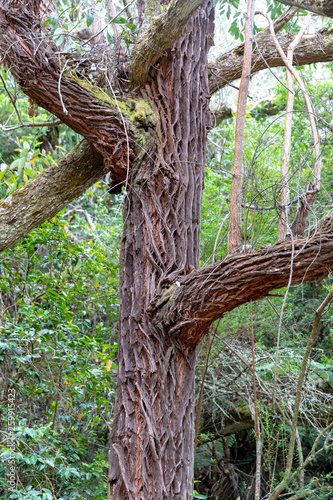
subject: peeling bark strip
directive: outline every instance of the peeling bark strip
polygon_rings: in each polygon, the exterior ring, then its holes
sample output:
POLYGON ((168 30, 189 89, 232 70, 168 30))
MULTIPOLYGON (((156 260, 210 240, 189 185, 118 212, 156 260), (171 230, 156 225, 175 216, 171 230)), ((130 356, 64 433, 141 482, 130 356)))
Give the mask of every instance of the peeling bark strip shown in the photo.
POLYGON ((7 249, 19 242, 24 236, 47 220, 53 217, 71 201, 81 195, 104 174, 103 158, 94 152, 92 148, 86 141, 81 141, 72 151, 59 161, 57 166, 51 166, 33 180, 28 183, 21 189, 15 192, 0 203, 0 251, 7 249))
MULTIPOLYGON (((325 29, 312 35, 306 35, 295 50, 293 60, 293 65, 305 65, 318 62, 327 62, 333 60, 333 30, 325 29)), ((209 63, 209 74, 210 90, 211 94, 226 86, 230 82, 241 77, 244 48, 243 43, 232 50, 226 53, 209 63)), ((267 64, 270 68, 284 66, 283 60, 277 51, 271 36, 267 32, 263 32, 256 35, 255 39, 259 49, 260 53, 254 43, 252 58, 252 75, 259 71, 267 68, 267 64)), ((281 34, 277 34, 278 40, 284 52, 287 52, 288 47, 294 36, 290 34, 285 35, 281 34)))
MULTIPOLYGON (((179 281, 179 286, 175 284, 161 294, 159 299, 154 301, 151 306, 151 313, 156 328, 160 331, 168 332, 171 336, 175 336, 182 345, 190 347, 197 344, 207 332, 209 325, 217 319, 222 317, 225 312, 230 311, 245 303, 256 300, 267 295, 271 291, 286 286, 290 275, 290 261, 292 249, 292 242, 285 242, 261 249, 251 254, 231 256, 219 263, 194 272, 179 281)), ((321 233, 316 233, 309 239, 300 239, 295 241, 295 253, 292 280, 292 284, 324 279, 333 269, 333 218, 326 218, 321 224, 321 233)))
POLYGON ((186 352, 176 346, 168 334, 156 332, 150 322, 147 309, 159 286, 166 286, 173 280, 192 271, 199 265, 199 239, 200 215, 204 177, 206 134, 210 123, 207 69, 207 54, 212 40, 213 24, 213 2, 209 0, 193 17, 158 69, 152 72, 152 81, 143 88, 157 117, 156 133, 144 158, 132 167, 130 183, 132 187, 124 209, 124 227, 120 265, 121 269, 119 367, 110 459, 110 482, 113 488, 113 500, 191 500, 193 488, 194 406, 194 381, 196 349, 192 348, 186 352))
POLYGON ((134 156, 134 142, 129 131, 129 124, 119 113, 117 108, 103 91, 94 92, 87 82, 81 82, 73 77, 66 76, 64 61, 60 61, 56 53, 57 49, 41 30, 39 11, 40 0, 27 0, 23 2, 19 0, 0 0, 0 44, 1 62, 9 68, 16 81, 24 93, 40 106, 55 115, 74 130, 85 137, 104 158, 106 170, 110 171, 114 180, 122 181, 126 178, 128 167, 128 161, 132 163, 134 156))

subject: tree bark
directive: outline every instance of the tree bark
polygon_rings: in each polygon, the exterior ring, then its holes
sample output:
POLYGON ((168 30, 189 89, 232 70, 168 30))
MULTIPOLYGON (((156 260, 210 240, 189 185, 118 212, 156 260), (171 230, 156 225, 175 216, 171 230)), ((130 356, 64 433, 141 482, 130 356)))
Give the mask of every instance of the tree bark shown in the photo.
POLYGON ((111 172, 113 180, 124 181, 128 174, 129 166, 135 155, 135 145, 129 122, 124 116, 120 114, 116 104, 102 90, 98 92, 86 82, 82 82, 72 73, 66 73, 66 62, 60 59, 56 53, 58 49, 42 33, 38 0, 28 0, 24 2, 20 0, 0 0, 0 43, 1 63, 9 67, 14 78, 24 93, 28 96, 37 104, 58 117, 66 124, 78 133, 84 136, 93 146, 96 152, 103 156, 105 163, 106 170, 111 172))
MULTIPOLYGON (((333 60, 333 30, 325 28, 311 35, 306 35, 295 50, 293 58, 293 65, 305 65, 320 62, 327 62, 333 60)), ((229 51, 209 63, 209 83, 211 95, 233 81, 241 77, 244 49, 244 43, 229 51)), ((277 51, 274 43, 269 33, 263 31, 255 36, 256 43, 253 47, 251 76, 263 69, 285 66, 283 60, 277 51)), ((295 35, 288 33, 287 35, 283 34, 277 34, 278 40, 284 52, 287 52, 289 44, 293 39, 295 35)))
POLYGON ((146 311, 158 287, 162 287, 197 268, 199 263, 199 233, 201 202, 204 177, 206 134, 210 123, 207 69, 207 54, 212 40, 213 20, 213 2, 209 0, 197 12, 172 48, 161 61, 151 83, 146 85, 143 92, 158 117, 155 136, 147 153, 132 169, 130 183, 132 188, 124 208, 124 228, 120 263, 121 273, 119 367, 110 459, 110 478, 114 500, 183 500, 192 498, 193 486, 194 413, 194 377, 196 354, 195 346, 184 351, 167 333, 156 330, 146 311))
POLYGON ((150 16, 150 22, 148 28, 144 27, 137 44, 132 54, 132 64, 130 76, 134 85, 144 85, 148 78, 150 70, 163 55, 163 52, 171 48, 181 34, 191 17, 196 11, 199 6, 203 4, 206 0, 175 0, 157 17, 150 16))
POLYGON ((72 151, 59 161, 58 165, 49 167, 40 175, 28 183, 21 189, 15 192, 0 203, 0 251, 4 251, 17 243, 32 230, 38 227, 44 222, 54 216, 70 202, 81 195, 105 173, 103 158, 94 151, 87 141, 81 141, 72 151))
MULTIPOLYGON (((230 311, 245 303, 256 300, 266 295, 273 290, 286 286, 289 280, 292 249, 292 242, 283 242, 270 247, 264 247, 250 254, 240 255, 233 255, 218 263, 214 264, 185 276, 166 290, 161 290, 159 296, 152 301, 150 311, 156 328, 167 332, 184 346, 190 347, 197 344, 206 334, 211 323, 217 319, 222 317, 225 312, 230 311)), ((294 252, 292 284, 322 279, 330 274, 333 261, 333 219, 329 217, 323 220, 318 232, 307 239, 294 240, 294 252)))

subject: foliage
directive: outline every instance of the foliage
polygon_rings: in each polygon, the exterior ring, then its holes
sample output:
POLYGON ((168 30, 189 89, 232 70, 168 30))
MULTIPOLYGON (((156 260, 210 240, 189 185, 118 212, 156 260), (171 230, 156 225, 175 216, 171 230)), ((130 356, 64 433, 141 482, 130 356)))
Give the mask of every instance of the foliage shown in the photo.
MULTIPOLYGON (((105 498, 108 436, 114 398, 117 348, 116 333, 118 310, 118 279, 117 246, 120 230, 112 227, 106 236, 101 228, 96 229, 97 240, 84 240, 89 234, 82 221, 72 222, 71 228, 84 235, 81 241, 74 242, 67 236, 68 221, 64 212, 33 232, 18 245, 2 255, 0 282, 2 313, 0 336, 0 357, 3 368, 2 379, 2 407, 6 406, 8 388, 15 389, 15 455, 21 487, 8 498, 47 499, 56 495, 58 499, 90 498, 98 499, 105 498)), ((3 415, 2 457, 0 489, 4 490, 9 455, 6 411, 3 415)), ((107 214, 101 213, 100 220, 107 214)))

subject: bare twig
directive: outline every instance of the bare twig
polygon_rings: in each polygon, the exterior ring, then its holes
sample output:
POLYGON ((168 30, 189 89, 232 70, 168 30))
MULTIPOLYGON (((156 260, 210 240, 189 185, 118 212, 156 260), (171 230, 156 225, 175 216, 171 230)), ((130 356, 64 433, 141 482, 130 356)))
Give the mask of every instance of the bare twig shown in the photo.
POLYGON ((252 310, 250 310, 251 328, 251 336, 252 358, 252 364, 253 386, 254 412, 255 427, 256 435, 256 463, 255 486, 255 500, 260 500, 261 469, 261 453, 262 449, 261 442, 260 430, 258 412, 257 394, 256 381, 255 358, 254 347, 254 336, 253 315, 252 310))
POLYGON ((297 82, 301 91, 306 104, 313 138, 315 155, 314 174, 314 178, 313 182, 309 184, 306 194, 300 201, 300 205, 297 213, 292 225, 292 231, 295 237, 302 236, 305 228, 306 219, 311 205, 315 200, 320 190, 321 166, 320 141, 315 118, 310 98, 307 92, 304 84, 298 73, 292 65, 292 61, 290 62, 282 49, 274 31, 274 26, 272 20, 264 12, 256 12, 266 18, 269 24, 271 35, 275 45, 289 72, 290 72, 297 82))
POLYGON ((5 91, 7 94, 13 106, 18 117, 19 121, 22 127, 22 119, 20 114, 16 105, 16 100, 11 93, 7 87, 4 79, 0 73, 0 78, 3 84, 5 91))
MULTIPOLYGON (((312 329, 311 335, 307 343, 301 366, 300 372, 297 385, 295 401, 291 429, 291 434, 285 472, 283 481, 279 484, 270 496, 270 500, 276 500, 278 497, 291 481, 292 477, 290 473, 292 467, 298 419, 303 386, 306 372, 307 365, 312 348, 316 340, 318 333, 323 312, 325 308, 331 301, 333 297, 333 292, 330 292, 316 311, 315 318, 312 329)), ((308 458, 303 464, 303 471, 304 469, 304 463, 308 461, 308 458)))
POLYGON ((207 372, 209 360, 210 353, 212 345, 213 338, 210 333, 207 337, 206 352, 203 370, 200 390, 195 422, 195 431, 194 452, 194 456, 195 456, 197 445, 199 433, 200 420, 202 404, 204 387, 205 377, 207 372))
MULTIPOLYGON (((288 94, 286 114, 285 122, 284 137, 283 154, 281 174, 281 209, 279 217, 278 234, 278 241, 283 241, 287 236, 289 228, 289 165, 291 149, 292 120, 295 94, 294 87, 293 76, 287 67, 287 80, 288 94)), ((308 17, 306 17, 300 31, 290 44, 287 53, 287 58, 292 64, 294 52, 295 49, 300 42, 309 23, 308 17)))
POLYGON ((253 24, 255 4, 255 0, 249 0, 246 20, 243 65, 238 101, 236 121, 234 161, 232 175, 232 181, 230 201, 230 219, 229 230, 228 253, 231 253, 239 248, 242 244, 241 223, 241 201, 243 170, 244 138, 246 108, 249 85, 251 74, 252 48, 253 38, 253 24))
POLYGON ((54 126, 61 124, 63 122, 60 120, 54 120, 56 121, 40 122, 23 122, 19 125, 14 126, 10 127, 5 127, 0 125, 1 129, 5 132, 6 132, 22 128, 29 128, 42 127, 47 126, 45 127, 54 126))

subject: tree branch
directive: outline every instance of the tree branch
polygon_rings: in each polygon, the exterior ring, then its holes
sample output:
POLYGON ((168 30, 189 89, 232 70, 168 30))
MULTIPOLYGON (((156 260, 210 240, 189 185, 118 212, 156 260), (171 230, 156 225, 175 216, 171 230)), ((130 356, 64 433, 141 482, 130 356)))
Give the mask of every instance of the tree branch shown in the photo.
POLYGON ((241 210, 242 194, 242 185, 244 169, 243 163, 244 151, 245 125, 247 98, 251 75, 251 68, 253 37, 253 26, 255 7, 255 0, 248 1, 245 29, 244 54, 242 72, 238 97, 235 131, 235 138, 234 157, 232 173, 232 180, 230 198, 230 214, 229 225, 228 248, 228 253, 232 253, 242 246, 242 215, 241 210))
POLYGON ((60 160, 57 166, 51 166, 33 180, 4 200, 0 205, 0 252, 16 244, 33 229, 38 227, 45 221, 53 217, 71 201, 81 195, 95 182, 102 176, 105 171, 102 157, 94 151, 87 141, 81 141, 73 150, 60 160))
POLYGON ((333 19, 333 9, 331 0, 277 0, 278 2, 289 6, 293 6, 312 12, 321 16, 332 17, 333 19))
POLYGON ((134 159, 134 141, 129 131, 129 123, 120 113, 115 103, 101 90, 95 89, 86 82, 81 82, 77 77, 66 70, 66 63, 61 58, 57 49, 46 36, 42 36, 39 9, 39 2, 35 0, 0 0, 0 52, 2 56, 1 62, 9 68, 16 81, 24 93, 40 106, 55 115, 74 130, 85 137, 93 146, 96 151, 104 157, 106 170, 110 171, 114 180, 124 180, 128 171, 128 163, 134 159))
MULTIPOLYGON (((293 65, 305 65, 320 62, 327 62, 333 60, 333 30, 329 29, 324 29, 313 34, 304 36, 302 41, 295 50, 293 60, 293 65)), ((232 50, 224 54, 209 64, 209 77, 210 93, 213 94, 233 81, 241 77, 244 48, 243 43, 232 50)), ((277 51, 271 36, 266 32, 263 31, 255 36, 256 45, 254 47, 252 57, 252 75, 263 69, 284 66, 283 60, 277 51)), ((291 34, 283 35, 278 33, 277 38, 284 52, 287 52, 289 44, 295 37, 291 34)))
MULTIPOLYGON (((251 254, 241 255, 232 255, 220 262, 194 272, 176 282, 157 296, 150 306, 149 310, 156 329, 166 331, 177 339, 183 346, 187 347, 197 344, 206 334, 211 323, 222 316, 225 312, 230 311, 245 303, 257 300, 274 290, 281 288, 287 285, 290 275, 290 260, 292 252, 292 242, 284 242, 268 247, 264 247, 251 254)), ((294 240, 294 251, 292 284, 322 279, 328 275, 333 267, 333 219, 328 217, 320 227, 323 228, 307 239, 294 240)))
POLYGON ((166 50, 170 49, 181 34, 187 23, 195 12, 206 0, 173 0, 165 10, 158 16, 152 18, 148 27, 144 27, 136 44, 133 51, 130 77, 134 85, 141 86, 147 81, 150 68, 155 65, 166 50))

